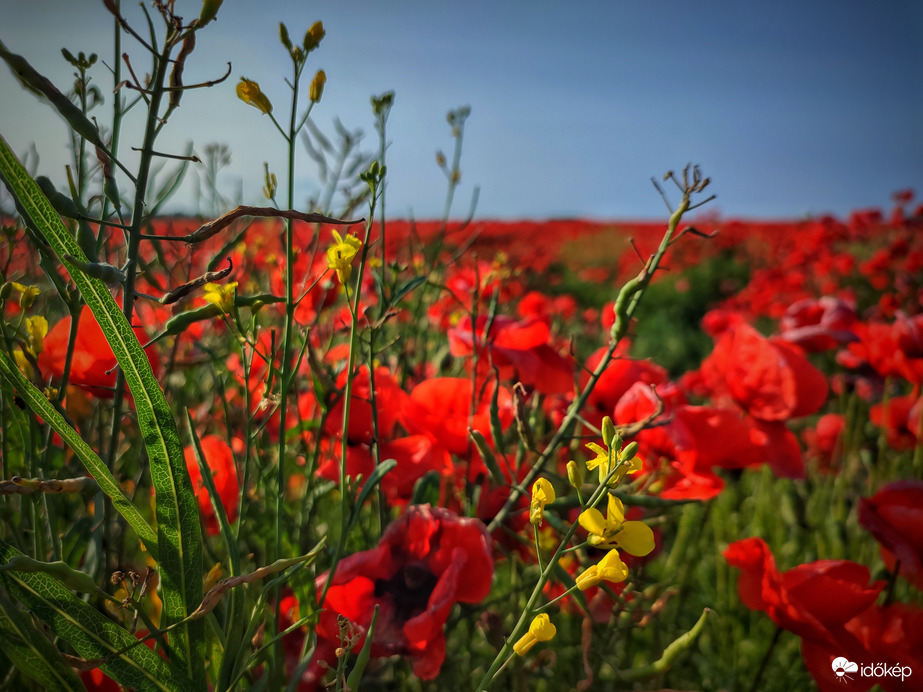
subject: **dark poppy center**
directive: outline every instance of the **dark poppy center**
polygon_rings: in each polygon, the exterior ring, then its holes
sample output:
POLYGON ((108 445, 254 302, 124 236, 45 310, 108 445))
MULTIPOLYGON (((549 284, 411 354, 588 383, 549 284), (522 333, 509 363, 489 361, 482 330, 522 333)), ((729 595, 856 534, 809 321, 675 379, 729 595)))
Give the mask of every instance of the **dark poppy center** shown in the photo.
POLYGON ((404 622, 425 610, 430 596, 437 582, 436 576, 422 562, 412 562, 401 566, 390 578, 375 580, 375 597, 381 597, 386 595, 390 597, 394 609, 395 621, 404 622))

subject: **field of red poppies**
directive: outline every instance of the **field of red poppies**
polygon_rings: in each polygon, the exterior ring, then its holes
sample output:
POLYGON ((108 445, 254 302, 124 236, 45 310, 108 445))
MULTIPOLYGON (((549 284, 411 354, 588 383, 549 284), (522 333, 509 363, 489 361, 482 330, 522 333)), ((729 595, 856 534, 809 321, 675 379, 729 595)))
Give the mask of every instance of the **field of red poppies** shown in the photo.
MULTIPOLYGON (((213 17, 182 27, 158 4, 166 23, 163 52, 143 90, 151 124, 134 193, 113 191, 117 158, 82 110, 16 55, 0 52, 23 80, 41 91, 96 154, 81 150, 69 192, 29 173, 1 138, 0 171, 9 194, 0 247, 0 516, 0 677, 5 688, 47 690, 447 690, 916 690, 923 675, 923 213, 910 190, 895 193, 892 208, 790 222, 725 221, 704 206, 719 186, 690 165, 655 184, 673 213, 662 222, 385 220, 378 214, 388 177, 384 156, 368 165, 342 207, 300 211, 266 168, 266 207, 240 206, 197 219, 155 213, 172 190, 147 186, 157 122, 166 122, 192 35, 213 17)), ((241 80, 239 98, 269 117, 294 149, 297 122, 281 127, 257 81, 241 80)), ((324 37, 318 22, 298 45, 282 30, 297 86, 308 55, 324 37)), ((383 144, 391 96, 372 99, 383 144)), ((322 98, 320 72, 310 83, 308 113, 322 98)), ((458 158, 446 166, 450 201, 458 180, 458 158)), ((459 142, 466 112, 456 110, 448 119, 459 142)))

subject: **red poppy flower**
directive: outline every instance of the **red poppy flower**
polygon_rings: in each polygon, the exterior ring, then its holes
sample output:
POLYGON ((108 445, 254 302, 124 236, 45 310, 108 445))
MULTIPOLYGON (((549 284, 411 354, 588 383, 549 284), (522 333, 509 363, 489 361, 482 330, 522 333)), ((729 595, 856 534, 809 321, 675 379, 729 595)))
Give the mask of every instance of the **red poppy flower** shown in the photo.
MULTIPOLYGON (((665 383, 668 378, 667 371, 655 363, 645 360, 635 360, 625 357, 613 357, 601 375, 587 400, 583 415, 592 424, 599 427, 603 416, 611 416, 621 397, 634 385, 640 382, 648 385, 665 383)), ((595 352, 587 359, 586 370, 594 371, 605 352, 604 347, 595 352)), ((586 375, 583 379, 583 387, 590 376, 586 375)))
POLYGON ((842 443, 843 432, 845 428, 845 418, 840 414, 830 413, 824 415, 819 418, 814 428, 808 428, 802 431, 802 438, 808 447, 808 457, 815 459, 820 469, 826 472, 830 471, 839 447, 842 443))
POLYGON ((923 413, 923 397, 917 398, 910 396, 895 396, 884 402, 873 405, 870 410, 870 419, 872 423, 884 430, 888 444, 891 448, 899 450, 910 449, 916 446, 918 437, 923 433, 923 421, 921 417, 923 413))
MULTIPOLYGON (((386 367, 375 368, 374 381, 378 431, 381 440, 388 439, 392 435, 407 396, 386 367)), ((362 366, 353 379, 347 436, 351 443, 371 443, 373 436, 373 425, 369 371, 367 366, 362 366)), ((341 398, 331 409, 328 415, 325 428, 328 434, 337 435, 342 432, 343 403, 341 398)), ((338 378, 337 387, 345 387, 346 381, 345 369, 338 378)))
MULTIPOLYGON (((215 436, 208 435, 201 438, 200 442, 204 459, 211 470, 214 483, 223 506, 231 523, 236 519, 239 496, 239 483, 231 449, 225 441, 215 436)), ((188 446, 184 451, 186 464, 198 502, 201 515, 204 519, 206 531, 210 535, 217 535, 220 530, 218 521, 214 514, 208 490, 203 481, 193 446, 188 446)))
MULTIPOLYGON (((416 482, 430 471, 435 471, 444 476, 451 476, 453 472, 451 457, 445 449, 426 435, 413 435, 383 442, 380 449, 381 460, 394 459, 398 465, 384 476, 380 484, 391 504, 405 505, 412 496, 416 482)), ((347 474, 355 478, 360 474, 367 479, 374 469, 374 460, 367 445, 347 445, 347 474)), ((323 462, 317 472, 319 476, 336 481, 339 477, 340 442, 334 443, 336 457, 323 462)))
MULTIPOLYGON (((848 629, 848 623, 872 607, 884 586, 882 580, 869 584, 870 574, 867 567, 845 560, 823 560, 801 565, 781 573, 777 570, 774 558, 767 544, 760 538, 749 538, 731 544, 724 552, 728 564, 742 570, 738 583, 739 597, 750 609, 765 611, 777 625, 802 637, 802 652, 807 666, 819 687, 824 691, 834 689, 839 680, 832 672, 831 664, 834 657, 842 656, 851 661, 866 661, 869 653, 859 638, 848 629)), ((866 690, 872 683, 863 686, 856 686, 844 689, 866 690)))
MULTIPOLYGON (((401 420, 408 432, 426 434, 432 437, 454 454, 465 455, 469 449, 468 427, 480 431, 487 440, 491 439, 490 428, 490 409, 494 388, 490 383, 481 394, 475 413, 471 416, 472 383, 469 378, 442 377, 428 379, 415 386, 403 408, 401 420)), ((501 387, 498 396, 499 415, 504 429, 512 421, 511 397, 507 389, 501 387)))
MULTIPOLYGON (((328 591, 317 627, 318 640, 338 641, 337 615, 342 615, 351 621, 364 640, 376 603, 380 608, 370 651, 373 657, 404 655, 411 659, 415 675, 429 681, 437 676, 446 655, 444 625, 455 603, 478 603, 490 592, 494 567, 489 538, 484 525, 476 519, 462 518, 443 508, 418 505, 409 507, 404 515, 388 527, 375 548, 346 557, 339 563, 328 591)), ((322 591, 328 578, 326 573, 317 578, 317 592, 322 591)), ((356 650, 364 643, 359 640, 356 650)))
MULTIPOLYGON (((100 398, 113 398, 116 381, 116 359, 94 315, 88 306, 84 306, 81 311, 71 364, 69 383, 86 390, 100 398)), ((71 317, 66 317, 55 324, 46 336, 42 353, 38 356, 38 364, 45 378, 49 375, 58 380, 63 374, 71 322, 71 317)), ((158 365, 153 346, 145 351, 153 370, 157 373, 158 365)), ((141 343, 146 343, 148 339, 143 328, 134 326, 135 333, 141 343)))
POLYGON ((527 386, 533 386, 541 392, 551 395, 570 392, 573 388, 573 360, 562 356, 550 343, 551 335, 547 324, 533 317, 520 321, 501 315, 492 320, 486 335, 484 331, 488 326, 487 316, 478 316, 473 334, 471 319, 466 316, 456 326, 448 331, 450 353, 455 356, 468 356, 474 352, 473 344, 476 338, 480 366, 486 369, 492 363, 498 367, 503 379, 517 379, 527 386))
POLYGON ((740 598, 750 609, 765 611, 776 624, 803 637, 827 639, 831 628, 841 626, 873 604, 884 586, 884 582, 879 581, 869 584, 870 574, 868 568, 860 564, 844 560, 822 560, 801 565, 782 573, 777 570, 773 554, 762 538, 750 538, 731 543, 723 553, 729 564, 742 570, 738 583, 740 598))
POLYGON ((859 340, 851 328, 857 321, 855 308, 845 301, 831 296, 825 296, 819 299, 804 299, 791 305, 780 320, 781 338, 798 345, 808 352, 817 352, 859 340))
POLYGON ((756 418, 766 421, 782 421, 811 414, 819 409, 826 400, 828 388, 825 376, 808 362, 798 347, 781 340, 766 338, 746 323, 739 323, 725 330, 716 343, 713 351, 702 364, 701 371, 714 396, 726 396, 756 418))
POLYGON ((893 570, 895 561, 900 561, 899 574, 923 591, 923 504, 923 481, 907 480, 890 483, 870 498, 860 498, 858 510, 859 522, 880 542, 886 561, 893 570))

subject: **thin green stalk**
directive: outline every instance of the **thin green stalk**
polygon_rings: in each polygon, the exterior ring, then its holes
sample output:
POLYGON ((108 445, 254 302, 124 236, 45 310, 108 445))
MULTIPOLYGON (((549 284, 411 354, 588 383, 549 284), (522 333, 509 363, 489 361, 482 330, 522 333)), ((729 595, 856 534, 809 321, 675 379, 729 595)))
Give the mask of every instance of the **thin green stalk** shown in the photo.
POLYGON ((512 487, 510 497, 488 526, 488 531, 493 531, 505 520, 517 502, 539 475, 565 439, 569 437, 572 429, 592 392, 620 342, 627 332, 632 318, 644 293, 670 244, 683 216, 691 207, 690 196, 693 191, 687 189, 680 203, 669 219, 667 229, 655 254, 650 258, 639 276, 626 283, 621 290, 615 304, 616 319, 612 329, 610 341, 603 356, 583 389, 570 406, 562 422, 546 447, 521 483, 512 487))

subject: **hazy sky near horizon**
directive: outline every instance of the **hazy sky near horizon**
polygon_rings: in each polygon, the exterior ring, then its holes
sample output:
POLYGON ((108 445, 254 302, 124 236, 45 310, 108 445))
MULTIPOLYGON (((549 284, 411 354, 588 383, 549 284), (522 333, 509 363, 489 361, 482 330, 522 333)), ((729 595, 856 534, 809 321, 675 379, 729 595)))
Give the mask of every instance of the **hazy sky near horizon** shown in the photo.
MULTIPOLYGON (((219 189, 233 197, 240 189, 245 203, 262 204, 263 162, 268 161, 284 186, 285 144, 267 117, 236 99, 235 88, 242 75, 259 83, 282 120, 288 110, 291 63, 278 38, 278 22, 284 21, 296 43, 314 21, 323 20, 327 36, 309 59, 304 87, 318 68, 327 72, 326 92, 311 117, 324 132, 332 132, 334 118, 365 133, 363 149, 378 150, 369 97, 394 89, 395 101, 388 124, 388 212, 394 217, 439 218, 445 205, 446 180, 434 162, 437 149, 451 156, 452 146, 446 112, 470 104, 461 164, 462 180, 452 212, 456 218, 466 215, 474 186, 480 187, 479 218, 662 218, 666 211, 649 178, 692 162, 700 164, 718 198, 711 209, 726 217, 792 218, 829 212, 843 217, 857 207, 891 207, 891 193, 910 186, 923 196, 923 4, 916 0, 875 3, 857 0, 784 0, 758 3, 705 0, 695 3, 672 0, 486 2, 315 0, 267 0, 257 3, 226 0, 214 24, 203 30, 183 76, 187 84, 221 76, 232 62, 232 76, 218 87, 187 92, 157 143, 158 150, 180 152, 191 142, 199 155, 210 142, 228 144, 233 162, 219 177, 219 189)), ((83 0, 36 0, 6 3, 0 11, 0 40, 66 91, 74 77, 59 48, 100 54, 92 75, 107 101, 95 114, 106 125, 111 117, 112 89, 112 20, 100 3, 83 0)), ((40 155, 39 172, 63 185, 68 153, 65 127, 52 108, 21 87, 4 64, 0 67, 0 132, 20 155, 34 142, 40 155)), ((316 169, 299 144, 296 207, 318 190, 316 169)), ((141 111, 137 107, 128 117, 119 149, 126 160, 141 138, 141 111)), ((140 74, 151 70, 144 49, 127 36, 122 43, 140 74)), ((147 34, 138 5, 123 1, 126 17, 147 34)), ((200 1, 177 0, 177 11, 188 19, 198 15, 200 1)), ((190 183, 171 210, 195 211, 190 183)))

